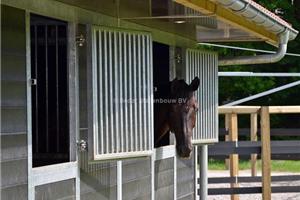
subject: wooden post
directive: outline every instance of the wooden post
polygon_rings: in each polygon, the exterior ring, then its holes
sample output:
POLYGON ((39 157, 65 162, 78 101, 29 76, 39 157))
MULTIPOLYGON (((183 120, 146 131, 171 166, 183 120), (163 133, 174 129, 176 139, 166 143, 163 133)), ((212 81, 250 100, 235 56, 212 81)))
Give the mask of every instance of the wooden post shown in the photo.
MULTIPOLYGON (((226 133, 229 129, 229 122, 230 122, 229 120, 230 114, 225 114, 225 127, 226 133)), ((225 166, 228 171, 229 169, 230 161, 227 157, 227 159, 225 159, 225 166)), ((227 133, 225 136, 225 141, 229 141, 229 136, 227 133)))
POLYGON ((271 155, 270 134, 270 124, 269 107, 262 107, 261 110, 261 136, 262 154, 261 152, 262 160, 262 199, 265 200, 271 200, 271 155))
MULTIPOLYGON (((232 141, 238 141, 238 123, 237 114, 230 114, 229 125, 229 140, 232 141)), ((237 154, 231 154, 229 160, 230 158, 230 176, 233 177, 237 177, 239 172, 239 158, 237 154)), ((239 200, 239 195, 231 195, 231 200, 239 200)), ((239 187, 239 184, 237 183, 232 183, 231 186, 232 188, 239 187)))
MULTIPOLYGON (((257 141, 257 113, 253 113, 252 115, 251 113, 250 119, 250 123, 251 123, 250 127, 252 128, 250 128, 251 134, 251 141, 257 141)), ((257 176, 257 154, 251 154, 251 175, 253 176, 257 176)))

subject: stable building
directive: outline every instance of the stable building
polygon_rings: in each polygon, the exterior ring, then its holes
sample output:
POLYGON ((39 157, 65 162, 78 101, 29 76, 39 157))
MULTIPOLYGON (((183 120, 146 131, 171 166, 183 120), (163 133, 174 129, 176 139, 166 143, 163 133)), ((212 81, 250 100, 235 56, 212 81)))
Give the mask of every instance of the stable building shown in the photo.
POLYGON ((204 182, 207 162, 207 144, 218 142, 218 67, 224 65, 278 62, 285 54, 288 42, 296 38, 298 33, 291 25, 251 0, 96 0, 2 0, 1 5, 1 187, 1 200, 42 199, 110 199, 126 200, 141 199, 198 199, 197 164, 200 163, 204 182), (153 100, 156 86, 178 77, 190 83, 196 75, 200 78, 200 88, 195 94, 199 103, 196 126, 193 133, 194 152, 191 159, 185 160, 178 157, 174 145, 176 141, 172 135, 167 139, 166 146, 154 148, 153 100), (279 48, 275 54, 248 57, 219 59, 216 52, 199 50, 197 42, 240 42, 242 41, 257 41, 266 42, 279 48), (197 148, 201 149, 201 155, 197 155, 197 148))

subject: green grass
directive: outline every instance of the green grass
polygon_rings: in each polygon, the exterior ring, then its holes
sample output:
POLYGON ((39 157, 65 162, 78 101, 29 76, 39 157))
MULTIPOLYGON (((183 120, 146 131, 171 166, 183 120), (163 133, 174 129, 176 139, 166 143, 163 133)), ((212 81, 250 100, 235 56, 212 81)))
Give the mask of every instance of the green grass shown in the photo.
MULTIPOLYGON (((271 167, 272 171, 281 172, 300 172, 300 161, 278 161, 273 160, 271 163, 271 167)), ((224 161, 211 159, 209 160, 209 164, 208 166, 209 170, 226 170, 224 161)), ((250 161, 244 160, 240 160, 239 163, 239 169, 242 170, 251 169, 251 165, 250 161)), ((257 165, 257 170, 261 170, 261 160, 258 160, 257 165)))

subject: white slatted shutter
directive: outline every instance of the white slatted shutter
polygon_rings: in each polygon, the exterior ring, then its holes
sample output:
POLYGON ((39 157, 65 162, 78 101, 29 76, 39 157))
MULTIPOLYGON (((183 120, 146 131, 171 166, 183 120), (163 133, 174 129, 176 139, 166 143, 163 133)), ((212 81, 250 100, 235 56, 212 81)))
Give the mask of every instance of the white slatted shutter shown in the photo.
POLYGON ((195 95, 199 105, 199 111, 197 115, 197 119, 196 126, 193 132, 193 144, 209 143, 218 142, 218 57, 216 53, 206 52, 191 49, 187 49, 186 54, 186 79, 189 84, 197 75, 200 80, 200 84, 199 88, 195 93, 195 95))
POLYGON ((134 157, 151 155, 153 147, 153 109, 152 48, 152 39, 150 34, 130 31, 111 29, 104 27, 93 26, 91 31, 92 35, 92 56, 93 96, 93 156, 94 160, 112 159, 134 157))

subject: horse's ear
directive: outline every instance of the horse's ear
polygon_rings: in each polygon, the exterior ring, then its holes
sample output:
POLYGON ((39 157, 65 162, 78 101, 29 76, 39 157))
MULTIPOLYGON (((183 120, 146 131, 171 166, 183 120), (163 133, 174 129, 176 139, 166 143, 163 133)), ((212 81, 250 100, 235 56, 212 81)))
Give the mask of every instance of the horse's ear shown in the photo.
POLYGON ((171 81, 171 94, 173 94, 177 92, 178 90, 178 86, 179 88, 178 84, 178 80, 176 77, 175 79, 171 81))
POLYGON ((200 79, 197 77, 196 76, 192 82, 191 81, 190 88, 193 90, 191 91, 196 91, 198 88, 200 83, 200 79))

